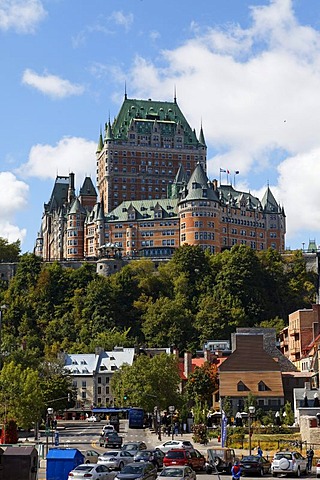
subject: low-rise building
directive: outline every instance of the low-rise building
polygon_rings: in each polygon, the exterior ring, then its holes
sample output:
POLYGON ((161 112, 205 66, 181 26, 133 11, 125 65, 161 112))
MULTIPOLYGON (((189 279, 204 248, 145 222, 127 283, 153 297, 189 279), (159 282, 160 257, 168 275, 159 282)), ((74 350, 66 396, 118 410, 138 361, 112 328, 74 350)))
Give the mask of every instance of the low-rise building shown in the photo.
POLYGON ((105 351, 99 348, 94 354, 69 354, 65 353, 61 355, 65 369, 69 372, 72 377, 72 384, 77 393, 75 406, 72 410, 72 416, 84 415, 86 413, 91 412, 94 407, 105 407, 112 406, 117 402, 110 387, 112 375, 117 371, 125 364, 132 365, 135 352, 134 348, 115 347, 113 351, 105 351))

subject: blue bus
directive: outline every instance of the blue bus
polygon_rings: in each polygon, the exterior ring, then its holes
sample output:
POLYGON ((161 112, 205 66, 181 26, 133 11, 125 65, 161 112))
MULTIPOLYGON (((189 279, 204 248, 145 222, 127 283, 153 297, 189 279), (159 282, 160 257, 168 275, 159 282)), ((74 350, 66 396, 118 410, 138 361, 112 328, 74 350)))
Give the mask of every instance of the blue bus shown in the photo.
POLYGON ((143 428, 144 426, 144 416, 145 418, 144 410, 141 408, 131 408, 130 407, 128 416, 129 424, 129 428, 143 428))

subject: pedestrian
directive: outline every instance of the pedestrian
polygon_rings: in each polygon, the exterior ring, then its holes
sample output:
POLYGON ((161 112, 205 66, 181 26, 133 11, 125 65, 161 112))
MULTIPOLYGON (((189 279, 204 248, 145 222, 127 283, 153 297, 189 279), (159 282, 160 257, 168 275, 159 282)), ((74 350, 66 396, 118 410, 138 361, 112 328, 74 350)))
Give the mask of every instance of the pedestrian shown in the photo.
POLYGON ((232 466, 231 470, 232 480, 236 480, 240 479, 241 475, 241 467, 238 460, 236 460, 234 465, 232 466))
POLYGON ((261 457, 262 457, 263 453, 262 449, 261 448, 259 444, 257 451, 258 456, 261 457))
POLYGON ((308 465, 307 463, 308 472, 310 473, 312 469, 312 464, 313 460, 314 452, 311 445, 310 444, 310 448, 307 451, 307 455, 308 465))

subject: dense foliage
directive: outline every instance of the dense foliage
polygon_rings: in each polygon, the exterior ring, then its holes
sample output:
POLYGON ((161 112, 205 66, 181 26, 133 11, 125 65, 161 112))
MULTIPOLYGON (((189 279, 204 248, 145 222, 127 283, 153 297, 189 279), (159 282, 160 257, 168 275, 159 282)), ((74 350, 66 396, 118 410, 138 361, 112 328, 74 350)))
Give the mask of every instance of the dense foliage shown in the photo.
POLYGON ((117 344, 125 346, 140 345, 164 347, 175 345, 180 351, 195 351, 208 339, 226 339, 238 327, 271 326, 280 329, 287 323, 288 314, 298 309, 309 307, 315 301, 316 289, 316 274, 307 271, 302 255, 299 251, 285 257, 272 250, 258 253, 245 246, 235 246, 229 251, 213 255, 205 253, 198 247, 186 245, 178 249, 170 261, 156 269, 150 260, 133 261, 110 277, 98 276, 93 265, 85 264, 78 270, 64 268, 58 263, 44 265, 34 254, 21 255, 16 275, 1 296, 1 303, 7 306, 3 311, 2 346, 6 361, 19 359, 29 366, 36 365, 40 358, 54 359, 60 350, 71 352, 93 352, 97 345, 110 350, 117 344))

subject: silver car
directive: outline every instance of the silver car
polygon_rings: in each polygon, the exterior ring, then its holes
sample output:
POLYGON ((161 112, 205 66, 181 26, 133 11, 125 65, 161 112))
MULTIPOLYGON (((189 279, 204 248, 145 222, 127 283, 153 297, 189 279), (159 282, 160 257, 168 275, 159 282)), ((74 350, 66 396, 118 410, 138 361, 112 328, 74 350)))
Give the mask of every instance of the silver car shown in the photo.
POLYGON ((196 474, 191 467, 187 466, 171 466, 169 467, 165 467, 158 476, 156 480, 196 480, 196 474))
POLYGON ((292 474, 298 477, 303 474, 307 474, 307 459, 301 455, 299 451, 281 451, 276 453, 273 459, 271 466, 271 472, 274 477, 285 474, 292 474))
POLYGON ((120 450, 122 451, 107 451, 98 457, 98 464, 102 464, 106 466, 111 469, 117 469, 121 470, 126 464, 134 462, 133 461, 133 456, 130 452, 125 450, 120 450))

